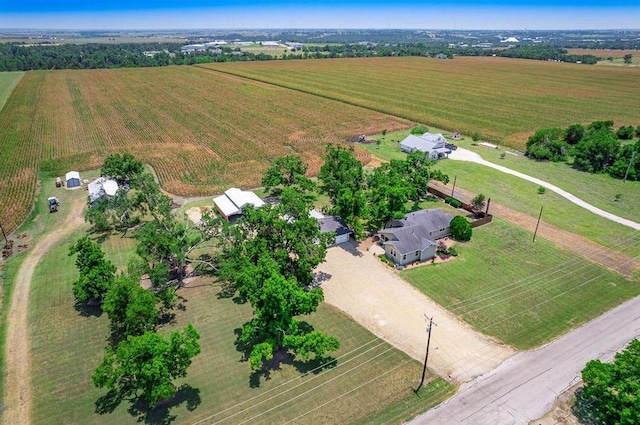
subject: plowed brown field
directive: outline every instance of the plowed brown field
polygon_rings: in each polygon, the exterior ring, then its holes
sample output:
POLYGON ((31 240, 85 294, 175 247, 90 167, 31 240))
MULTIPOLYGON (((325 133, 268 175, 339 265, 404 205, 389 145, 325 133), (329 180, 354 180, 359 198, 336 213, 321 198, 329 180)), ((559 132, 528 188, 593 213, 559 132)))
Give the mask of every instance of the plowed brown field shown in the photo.
MULTIPOLYGON (((386 128, 390 131, 409 127, 410 123, 398 118, 291 90, 254 82, 196 67, 169 67, 165 68, 76 71, 39 71, 26 73, 0 114, 0 211, 0 222, 11 231, 26 217, 32 202, 39 166, 60 171, 95 169, 109 153, 126 150, 154 167, 165 190, 182 195, 210 194, 224 190, 231 184, 246 187, 257 185, 271 158, 296 152, 309 164, 311 173, 318 171, 326 143, 344 141, 348 136, 376 133, 386 128)), ((369 153, 358 149, 358 158, 366 163, 369 153)))

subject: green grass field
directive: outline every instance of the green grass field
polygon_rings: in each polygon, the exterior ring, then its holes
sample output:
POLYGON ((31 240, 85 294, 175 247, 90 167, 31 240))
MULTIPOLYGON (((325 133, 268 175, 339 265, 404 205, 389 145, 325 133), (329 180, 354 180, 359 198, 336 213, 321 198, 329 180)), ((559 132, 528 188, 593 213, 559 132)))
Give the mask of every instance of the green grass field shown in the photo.
MULTIPOLYGON (((217 296, 219 289, 209 278, 199 278, 178 292, 184 309, 177 312, 177 322, 162 329, 164 333, 192 321, 201 335, 202 353, 196 357, 187 377, 179 383, 188 385, 170 408, 154 411, 143 419, 148 423, 158 424, 175 415, 175 424, 216 423, 234 424, 313 423, 400 423, 437 404, 452 394, 455 389, 442 380, 430 375, 433 381, 416 397, 412 390, 420 376, 421 364, 376 337, 333 308, 324 305, 308 320, 320 329, 338 336, 341 342, 335 367, 309 371, 318 364, 303 364, 295 360, 271 372, 270 379, 252 380, 248 363, 241 361, 242 354, 236 350, 234 330, 251 317, 251 308, 217 296)), ((38 266, 34 277, 30 303, 30 311, 34 413, 34 424, 112 424, 135 423, 137 419, 127 412, 128 403, 122 403, 113 413, 97 414, 95 402, 108 391, 93 388, 91 376, 102 357, 108 331, 108 318, 104 315, 84 315, 74 308, 71 283, 76 277, 74 258, 67 255, 68 246, 85 233, 78 231, 53 248, 38 266)), ((121 268, 125 267, 134 248, 133 239, 115 234, 101 244, 111 260, 121 268)), ((57 223, 49 221, 42 228, 42 236, 57 223)), ((33 221, 38 222, 42 215, 36 215, 33 221)))
POLYGON ((557 186, 602 209, 625 218, 638 221, 640 216, 640 181, 628 181, 624 182, 620 179, 613 178, 606 174, 592 174, 576 170, 566 163, 542 162, 532 160, 522 155, 517 156, 507 153, 504 159, 499 158, 503 152, 515 152, 510 149, 491 149, 480 146, 473 146, 470 137, 456 143, 457 145, 476 152, 489 161, 541 179, 557 186), (616 194, 621 194, 620 200, 616 201, 616 194))
MULTIPOLYGON (((492 224, 475 229, 471 242, 455 244, 460 256, 450 262, 414 268, 401 272, 401 276, 437 302, 481 331, 519 349, 526 349, 538 346, 599 315, 628 299, 640 294, 640 275, 630 281, 575 254, 561 250, 542 238, 531 243, 531 234, 495 218, 492 224)), ((635 234, 632 239, 635 246, 640 245, 640 234, 635 234)))
POLYGON ((640 87, 637 83, 640 73, 640 68, 591 66, 530 60, 487 57, 458 57, 448 61, 415 57, 388 58, 331 59, 331 60, 209 64, 203 66, 220 71, 282 86, 382 112, 432 126, 468 134, 479 133, 485 138, 515 146, 523 146, 529 134, 542 126, 565 126, 575 123, 586 123, 596 120, 613 119, 617 125, 637 125, 640 114, 640 87))
POLYGON ((0 110, 1 110, 24 74, 24 72, 0 72, 0 110))
MULTIPOLYGON (((479 164, 450 160, 442 160, 437 163, 438 168, 449 175, 452 183, 456 176, 456 186, 474 193, 483 193, 493 201, 534 217, 539 214, 540 206, 544 207, 543 221, 585 237, 598 243, 634 256, 640 255, 640 246, 623 243, 624 238, 635 231, 634 230, 591 213, 548 189, 542 196, 537 193, 538 185, 479 164)), ((470 138, 466 137, 463 141, 456 141, 457 145, 477 152, 490 161, 553 183, 600 208, 633 220, 639 220, 638 211, 640 207, 640 182, 623 182, 606 175, 595 175, 574 170, 566 164, 534 162, 523 156, 506 155, 504 160, 500 159, 501 149, 490 149, 479 146, 472 146, 470 138), (616 193, 624 193, 619 202, 614 201, 616 193)), ((383 159, 404 159, 407 155, 400 151, 398 140, 404 139, 409 131, 389 133, 384 137, 375 134, 372 138, 382 140, 379 145, 362 145, 374 155, 383 159)), ((429 129, 439 133, 439 129, 429 129)))

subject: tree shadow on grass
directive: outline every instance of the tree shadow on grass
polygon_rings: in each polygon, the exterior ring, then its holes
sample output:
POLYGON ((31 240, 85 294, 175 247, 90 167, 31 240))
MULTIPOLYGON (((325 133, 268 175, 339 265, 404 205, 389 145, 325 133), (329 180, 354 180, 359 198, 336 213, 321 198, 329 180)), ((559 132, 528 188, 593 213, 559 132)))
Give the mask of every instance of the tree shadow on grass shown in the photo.
POLYGON ((76 302, 74 306, 75 310, 79 313, 80 316, 87 317, 100 317, 103 313, 102 309, 101 304, 97 303, 86 302, 82 303, 76 302))
POLYGON ((115 390, 111 390, 105 395, 99 398, 95 403, 96 407, 95 412, 101 415, 112 413, 125 399, 132 403, 127 410, 130 415, 136 418, 136 422, 152 425, 170 425, 177 417, 177 415, 171 414, 171 410, 176 407, 185 404, 188 411, 194 411, 201 403, 200 390, 185 384, 178 388, 174 397, 170 399, 160 401, 154 407, 149 407, 148 403, 140 397, 130 399, 126 399, 122 394, 115 390))

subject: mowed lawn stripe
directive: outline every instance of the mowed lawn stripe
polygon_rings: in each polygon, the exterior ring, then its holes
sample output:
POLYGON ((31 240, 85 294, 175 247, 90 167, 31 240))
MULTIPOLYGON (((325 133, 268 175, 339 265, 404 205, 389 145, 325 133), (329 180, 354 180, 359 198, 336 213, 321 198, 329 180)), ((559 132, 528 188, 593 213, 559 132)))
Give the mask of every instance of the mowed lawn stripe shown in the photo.
POLYGON ((0 72, 0 110, 1 110, 17 85, 21 79, 24 75, 24 72, 19 71, 17 72, 0 72))
MULTIPOLYGON (((628 280, 575 254, 560 249, 543 239, 531 240, 532 234, 495 218, 492 224, 475 229, 472 242, 455 245, 461 255, 454 260, 434 266, 423 266, 403 271, 401 275, 424 293, 465 320, 479 330, 520 349, 526 349, 538 346, 591 319, 640 293, 640 282, 637 275, 634 280, 628 280)), ((624 242, 638 249, 640 238, 631 236, 624 242)))

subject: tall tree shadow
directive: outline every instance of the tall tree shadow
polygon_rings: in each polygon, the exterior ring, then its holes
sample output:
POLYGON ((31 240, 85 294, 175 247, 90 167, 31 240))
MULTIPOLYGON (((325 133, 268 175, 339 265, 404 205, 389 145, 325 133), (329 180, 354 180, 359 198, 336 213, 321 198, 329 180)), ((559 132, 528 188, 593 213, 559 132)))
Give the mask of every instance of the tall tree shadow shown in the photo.
POLYGON ((176 407, 185 404, 188 411, 194 411, 201 403, 200 390, 185 384, 178 388, 174 397, 170 399, 160 401, 154 407, 149 407, 148 403, 140 397, 127 399, 115 390, 110 390, 106 395, 99 398, 95 403, 96 407, 95 412, 101 415, 112 413, 125 399, 131 403, 127 410, 130 415, 136 418, 136 422, 152 425, 170 425, 177 417, 177 415, 171 414, 171 410, 176 407))

